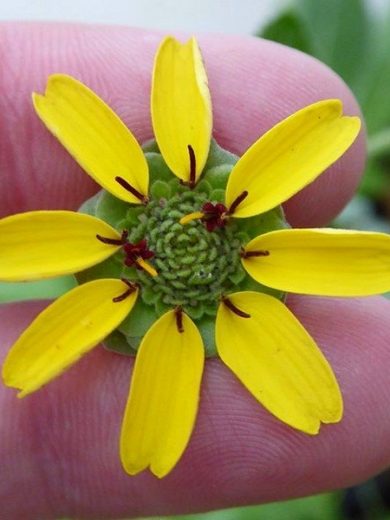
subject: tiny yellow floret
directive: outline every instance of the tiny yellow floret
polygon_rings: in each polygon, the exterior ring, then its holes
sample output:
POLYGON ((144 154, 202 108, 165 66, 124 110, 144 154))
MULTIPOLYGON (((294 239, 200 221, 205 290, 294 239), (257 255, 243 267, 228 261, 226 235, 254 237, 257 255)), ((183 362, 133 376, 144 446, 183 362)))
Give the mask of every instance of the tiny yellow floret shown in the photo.
POLYGON ((194 220, 202 219, 204 217, 204 213, 202 212, 194 212, 189 214, 188 214, 181 218, 179 222, 180 222, 181 225, 185 225, 189 223, 194 220))
POLYGON ((137 257, 136 263, 141 267, 149 274, 154 277, 158 275, 158 273, 150 264, 140 257, 138 259, 137 257))

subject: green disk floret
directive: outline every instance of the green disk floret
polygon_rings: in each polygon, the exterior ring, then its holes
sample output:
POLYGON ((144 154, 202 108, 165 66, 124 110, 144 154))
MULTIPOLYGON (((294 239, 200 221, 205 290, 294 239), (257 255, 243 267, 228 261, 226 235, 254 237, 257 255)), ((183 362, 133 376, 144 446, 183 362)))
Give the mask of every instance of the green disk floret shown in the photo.
POLYGON ((127 229, 129 242, 134 244, 146 239, 148 249, 155 254, 150 262, 159 275, 152 276, 136 265, 129 267, 124 264, 124 252, 120 251, 108 260, 79 274, 79 282, 108 277, 123 277, 138 284, 140 288, 140 296, 131 314, 106 341, 108 348, 124 353, 135 353, 143 336, 154 321, 169 309, 179 307, 195 321, 203 338, 207 355, 215 355, 214 324, 221 297, 237 291, 250 290, 269 293, 282 298, 280 293, 262 286, 250 278, 242 267, 240 259, 241 248, 252 238, 262 233, 287 226, 281 209, 277 208, 260 216, 244 219, 230 218, 227 224, 210 232, 199 219, 183 225, 179 222, 182 217, 201 210, 205 202, 223 203, 226 182, 237 157, 221 149, 216 143, 212 142, 209 157, 200 181, 191 189, 181 183, 168 168, 153 142, 148 144, 145 151, 150 173, 150 196, 148 205, 130 205, 115 198, 104 190, 84 204, 81 211, 94 215, 108 222, 120 232, 127 229))
POLYGON ((163 304, 169 307, 181 306, 192 318, 199 318, 206 312, 213 314, 214 308, 221 295, 234 290, 235 284, 246 275, 240 266, 240 247, 242 242, 237 235, 237 226, 233 223, 223 229, 219 229, 212 233, 208 232, 200 221, 194 221, 184 227, 179 222, 181 218, 199 208, 207 201, 207 193, 187 190, 175 195, 169 200, 162 198, 151 202, 145 210, 140 228, 131 230, 129 235, 130 241, 135 242, 141 235, 147 239, 148 247, 155 255, 153 264, 158 272, 158 276, 152 277, 142 270, 137 269, 130 274, 138 280, 142 288, 141 294, 151 292, 155 294, 157 309, 163 304))

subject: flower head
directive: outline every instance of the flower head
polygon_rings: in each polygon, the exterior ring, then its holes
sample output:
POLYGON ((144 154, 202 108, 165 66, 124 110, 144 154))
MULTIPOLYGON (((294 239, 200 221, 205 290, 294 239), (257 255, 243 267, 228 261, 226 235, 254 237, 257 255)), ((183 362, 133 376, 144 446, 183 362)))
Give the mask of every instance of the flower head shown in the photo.
POLYGON ((3 366, 4 384, 20 389, 19 396, 27 395, 53 379, 104 338, 137 355, 121 432, 120 455, 124 470, 133 475, 149 467, 156 476, 163 477, 176 465, 188 443, 196 417, 205 355, 218 355, 259 402, 286 424, 308 434, 317 434, 322 423, 336 423, 342 418, 342 397, 333 371, 312 338, 283 302, 284 292, 344 296, 366 295, 384 292, 390 288, 390 238, 384 234, 328 229, 289 229, 279 205, 315 179, 350 147, 360 130, 359 118, 343 116, 340 100, 323 100, 297 111, 258 139, 240 159, 221 149, 211 138, 212 114, 206 74, 195 38, 182 45, 170 36, 163 41, 156 55, 152 84, 151 111, 156 142, 141 148, 134 137, 109 107, 80 81, 62 74, 50 76, 45 94, 33 96, 38 117, 104 190, 83 206, 81 214, 67 211, 40 211, 11 216, 0 220, 0 280, 29 280, 76 272, 81 284, 45 309, 13 345, 3 366))

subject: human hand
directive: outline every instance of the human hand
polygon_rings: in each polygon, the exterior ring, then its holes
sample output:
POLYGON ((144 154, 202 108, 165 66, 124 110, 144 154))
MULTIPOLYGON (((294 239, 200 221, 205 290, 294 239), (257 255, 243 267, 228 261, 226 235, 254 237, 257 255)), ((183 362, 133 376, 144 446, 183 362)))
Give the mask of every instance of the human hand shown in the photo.
MULTIPOLYGON (((340 382, 345 402, 345 416, 340 424, 323 428, 316 439, 294 431, 274 419, 254 401, 236 379, 216 360, 209 361, 204 375, 200 411, 190 446, 175 470, 161 481, 146 473, 134 478, 123 474, 117 452, 120 423, 128 389, 130 360, 98 348, 55 382, 22 401, 17 401, 12 390, 1 388, 0 395, 2 409, 0 502, 6 518, 54 518, 66 515, 91 518, 186 512, 286 498, 351 484, 388 465, 387 434, 390 427, 386 405, 389 356, 387 349, 389 331, 386 322, 387 301, 377 298, 354 300, 337 300, 290 296, 289 306, 307 328, 330 361, 340 382)), ((92 88, 119 113, 141 142, 152 136, 149 118, 149 86, 153 56, 162 35, 120 28, 97 28, 73 25, 4 25, 0 32, 4 48, 2 88, 2 175, 1 209, 2 215, 34 209, 74 209, 97 189, 49 134, 32 111, 30 92, 43 90, 48 75, 55 72, 70 73, 92 88)), ((358 111, 346 87, 324 66, 294 51, 259 40, 218 36, 199 38, 209 77, 214 109, 214 135, 223 147, 238 153, 279 120, 307 104, 323 98, 342 98, 347 115, 358 111)), ((353 192, 362 169, 364 155, 362 137, 335 166, 286 205, 288 219, 294 226, 321 226, 336 214, 353 192)), ((43 306, 37 302, 1 307, 2 357, 17 336, 43 306)))

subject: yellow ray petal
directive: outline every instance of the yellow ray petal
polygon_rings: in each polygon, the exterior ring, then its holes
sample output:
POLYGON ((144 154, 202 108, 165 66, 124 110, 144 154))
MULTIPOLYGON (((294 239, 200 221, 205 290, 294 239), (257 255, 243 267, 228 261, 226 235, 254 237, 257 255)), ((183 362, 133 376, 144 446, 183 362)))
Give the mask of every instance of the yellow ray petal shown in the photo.
POLYGON ((195 157, 195 182, 201 173, 205 164, 209 150, 212 126, 212 116, 210 95, 207 84, 207 78, 198 46, 195 38, 191 38, 186 44, 182 44, 172 37, 167 37, 162 43, 156 55, 153 76, 151 101, 152 119, 155 136, 163 157, 173 173, 185 182, 190 182, 191 160, 188 146, 191 146, 195 157))
POLYGON ((137 289, 120 301, 114 303, 113 298, 123 295, 129 288, 123 281, 114 279, 102 279, 87 283, 76 288, 61 297, 43 311, 24 332, 12 347, 3 366, 2 377, 6 385, 20 389, 19 397, 23 397, 39 388, 57 376, 74 363, 84 354, 90 350, 116 328, 130 312, 137 298, 137 289))
POLYGON ((342 397, 336 380, 331 368, 311 337, 284 304, 269 295, 249 291, 232 294, 228 296, 229 301, 240 310, 249 314, 250 318, 244 318, 237 315, 223 303, 219 307, 216 324, 216 341, 219 355, 224 363, 230 368, 257 400, 279 419, 293 427, 309 434, 318 434, 320 422, 329 423, 338 422, 342 415, 342 397))
POLYGON ((144 338, 139 349, 132 378, 130 393, 122 426, 120 446, 121 460, 125 471, 132 475, 136 474, 150 466, 151 471, 160 479, 170 472, 179 460, 189 440, 197 413, 200 385, 204 361, 204 349, 201 337, 195 325, 187 315, 182 314, 182 332, 178 331, 175 311, 170 311, 165 314, 153 325, 144 338))
POLYGON ((390 290, 390 235, 379 233, 329 229, 289 229, 271 232, 256 237, 245 246, 246 252, 261 251, 269 252, 267 256, 254 256, 242 259, 243 267, 257 282, 283 291, 330 296, 363 296, 382 293, 390 290))
POLYGON ((282 121, 270 130, 251 146, 233 168, 228 181, 226 195, 226 204, 228 208, 244 191, 248 191, 247 197, 242 201, 234 212, 235 217, 249 217, 270 210, 286 200, 312 181, 343 154, 355 140, 360 128, 360 120, 356 117, 342 117, 342 103, 338 100, 324 100, 308 106, 282 121))
POLYGON ((57 138, 88 174, 92 177, 104 188, 120 199, 132 203, 140 203, 139 198, 131 193, 116 181, 114 177, 120 177, 138 191, 142 196, 146 197, 148 192, 148 181, 149 177, 148 168, 143 152, 133 135, 114 112, 95 94, 83 84, 70 76, 62 74, 56 74, 49 77, 45 95, 33 94, 33 101, 36 112, 48 128, 57 138))
POLYGON ((52 277, 63 274, 74 273, 103 261, 118 250, 118 246, 105 244, 96 238, 96 234, 113 239, 120 239, 120 235, 110 226, 98 218, 87 215, 69 211, 36 211, 13 215, 0 220, 0 280, 9 281, 21 281, 52 277))

